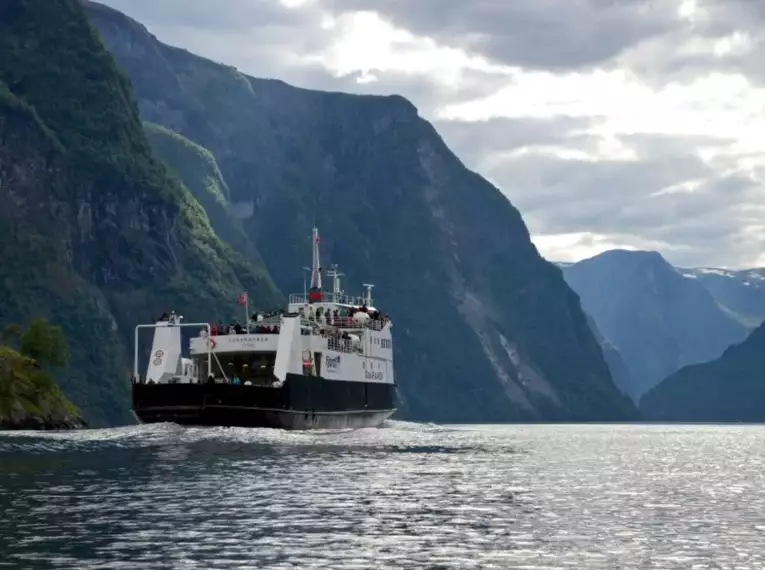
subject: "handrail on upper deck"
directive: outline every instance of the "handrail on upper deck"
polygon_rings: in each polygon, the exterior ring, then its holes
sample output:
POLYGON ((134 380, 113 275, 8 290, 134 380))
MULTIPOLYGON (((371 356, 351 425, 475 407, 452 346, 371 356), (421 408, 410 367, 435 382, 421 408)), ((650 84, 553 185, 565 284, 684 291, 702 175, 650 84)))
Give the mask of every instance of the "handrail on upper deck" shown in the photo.
POLYGON ((356 321, 351 317, 333 317, 329 319, 318 320, 314 317, 308 320, 313 324, 321 326, 327 326, 339 328, 355 329, 368 328, 377 331, 382 331, 386 324, 384 321, 377 319, 370 319, 363 321, 356 321))
MULTIPOLYGON (((317 302, 324 303, 331 303, 356 306, 362 306, 366 304, 368 300, 362 296, 352 296, 341 294, 334 294, 330 292, 322 292, 319 301, 312 301, 312 304, 317 302)), ((288 300, 290 305, 298 304, 302 305, 309 304, 309 300, 308 296, 301 294, 290 294, 288 300)))

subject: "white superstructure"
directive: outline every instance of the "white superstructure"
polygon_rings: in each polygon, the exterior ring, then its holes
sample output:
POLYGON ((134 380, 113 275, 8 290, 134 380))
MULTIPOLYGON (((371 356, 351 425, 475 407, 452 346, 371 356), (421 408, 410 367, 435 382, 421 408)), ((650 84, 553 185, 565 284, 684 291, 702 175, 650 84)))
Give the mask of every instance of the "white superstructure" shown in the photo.
MULTIPOLYGON (((143 325, 155 329, 153 347, 144 381, 148 383, 236 383, 280 387, 290 374, 320 377, 327 380, 394 384, 392 324, 389 318, 374 307, 371 292, 373 285, 365 284, 365 296, 353 297, 343 293, 336 265, 328 274, 332 279, 332 291, 322 291, 322 272, 319 262, 319 231, 314 227, 312 237, 313 250, 310 288, 304 294, 290 295, 286 309, 272 314, 257 313, 235 332, 231 325, 220 323, 181 324, 181 317, 170 315, 153 325, 143 325), (202 330, 190 339, 188 359, 181 357, 181 327, 196 326, 202 330)), ((137 356, 134 376, 138 378, 137 356)))

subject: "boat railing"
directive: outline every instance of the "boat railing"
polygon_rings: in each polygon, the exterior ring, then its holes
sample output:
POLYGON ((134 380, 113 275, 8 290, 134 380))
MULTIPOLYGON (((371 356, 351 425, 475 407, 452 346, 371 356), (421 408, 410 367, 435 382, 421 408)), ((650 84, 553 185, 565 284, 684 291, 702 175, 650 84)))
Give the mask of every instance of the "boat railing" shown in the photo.
MULTIPOLYGON (((333 303, 345 305, 360 306, 366 305, 369 300, 362 296, 351 296, 343 294, 334 294, 330 292, 322 292, 319 299, 312 300, 313 303, 319 302, 324 303, 333 303)), ((303 294, 291 294, 289 297, 289 304, 292 305, 297 304, 302 305, 309 304, 309 300, 307 296, 303 294)))
POLYGON ((361 350, 354 347, 351 339, 346 339, 334 337, 327 337, 328 349, 338 352, 353 353, 361 352, 361 350))
POLYGON ((356 329, 367 328, 378 331, 382 330, 386 323, 380 319, 369 319, 361 321, 354 320, 353 317, 335 317, 333 316, 328 318, 325 317, 313 318, 309 321, 320 326, 326 326, 344 329, 356 329))

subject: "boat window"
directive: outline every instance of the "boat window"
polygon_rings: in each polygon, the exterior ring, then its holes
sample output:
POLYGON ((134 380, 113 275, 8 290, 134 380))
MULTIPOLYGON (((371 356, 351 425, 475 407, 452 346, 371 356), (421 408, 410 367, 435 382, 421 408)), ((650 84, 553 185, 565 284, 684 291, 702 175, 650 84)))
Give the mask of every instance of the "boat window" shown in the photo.
MULTIPOLYGON (((212 366, 212 372, 216 382, 230 382, 234 376, 238 377, 243 385, 248 379, 255 385, 269 385, 272 380, 276 356, 276 352, 247 352, 249 353, 218 354, 218 360, 213 359, 212 366)), ((199 368, 206 378, 207 366, 207 361, 204 357, 199 368)))

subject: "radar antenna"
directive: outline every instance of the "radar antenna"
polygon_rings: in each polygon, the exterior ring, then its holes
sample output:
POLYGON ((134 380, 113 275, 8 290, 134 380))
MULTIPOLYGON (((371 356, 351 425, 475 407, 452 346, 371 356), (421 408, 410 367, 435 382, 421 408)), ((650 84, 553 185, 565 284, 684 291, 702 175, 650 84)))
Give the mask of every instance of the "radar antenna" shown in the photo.
POLYGON ((338 272, 338 265, 332 263, 331 270, 327 272, 328 276, 333 278, 332 303, 338 303, 341 295, 340 282, 340 277, 345 275, 344 273, 338 272))
POLYGON ((366 290, 366 296, 365 303, 367 307, 371 307, 372 305, 372 300, 371 291, 374 286, 373 284, 366 284, 367 283, 363 284, 363 286, 366 290))

